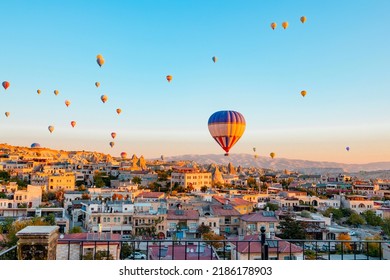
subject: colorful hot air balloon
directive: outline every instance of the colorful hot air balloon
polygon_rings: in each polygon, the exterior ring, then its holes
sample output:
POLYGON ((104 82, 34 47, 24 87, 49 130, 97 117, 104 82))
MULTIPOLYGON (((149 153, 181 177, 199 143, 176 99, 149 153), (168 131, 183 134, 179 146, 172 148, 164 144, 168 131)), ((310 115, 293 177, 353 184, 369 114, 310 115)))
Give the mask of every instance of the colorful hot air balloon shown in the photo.
POLYGON ((272 159, 274 158, 276 154, 273 152, 272 153, 271 151, 270 156, 272 159))
POLYGON ((122 159, 128 158, 127 157, 127 153, 125 152, 121 152, 121 154, 120 154, 122 159))
POLYGON ((304 23, 306 22, 306 17, 304 16, 303 15, 300 19, 301 22, 304 23))
POLYGON ((38 94, 41 94, 41 90, 39 88, 37 91, 38 94))
POLYGON ((285 30, 288 26, 288 22, 283 22, 282 25, 282 26, 285 30))
POLYGON ((95 86, 98 88, 100 85, 100 83, 99 82, 95 82, 95 86))
POLYGON ((212 59, 214 63, 216 63, 218 59, 216 56, 213 56, 212 59))
POLYGON ((54 90, 54 94, 57 96, 59 93, 59 91, 58 90, 54 90))
POLYGON ((2 83, 2 87, 3 86, 6 91, 10 85, 11 84, 7 81, 5 81, 2 83))
POLYGON ((172 76, 171 75, 167 75, 166 78, 168 82, 171 82, 172 78, 172 76))
POLYGON ((111 136, 114 140, 116 136, 116 134, 117 133, 113 132, 112 131, 111 136))
POLYGON ((303 91, 302 89, 301 94, 304 98, 307 93, 305 90, 304 90, 303 91))
POLYGON ((119 108, 117 108, 116 111, 118 115, 120 114, 122 110, 119 108))
POLYGON ((71 121, 71 126, 74 127, 76 126, 76 121, 71 121))
POLYGON ((116 144, 114 142, 110 142, 109 144, 111 147, 111 148, 116 144))
POLYGON ((103 56, 100 54, 99 53, 96 57, 98 60, 98 58, 102 58, 103 56))
POLYGON ((347 145, 346 149, 349 153, 350 150, 350 147, 348 146, 347 145))
POLYGON ((277 25, 274 21, 273 23, 270 24, 272 25, 270 25, 273 30, 276 30, 274 29, 278 26, 277 25))
POLYGON ((109 98, 105 95, 103 95, 101 96, 101 100, 103 103, 107 103, 106 102, 108 99, 109 98))
POLYGON ((208 121, 208 128, 211 135, 214 139, 222 148, 226 152, 224 156, 229 156, 229 150, 236 144, 243 134, 245 130, 246 124, 244 117, 241 113, 234 111, 218 111, 211 115, 208 121))
POLYGON ((51 124, 48 128, 48 129, 50 132, 51 134, 54 130, 54 126, 51 126, 51 124))
POLYGON ((5 112, 5 116, 8 117, 9 117, 10 113, 11 112, 5 112))
POLYGON ((65 104, 68 108, 71 103, 69 100, 68 100, 65 100, 65 104))
POLYGON ((101 56, 97 58, 97 62, 100 67, 102 67, 102 66, 105 62, 104 58, 101 56))
POLYGON ((30 147, 33 148, 39 148, 42 146, 38 143, 32 143, 30 147))

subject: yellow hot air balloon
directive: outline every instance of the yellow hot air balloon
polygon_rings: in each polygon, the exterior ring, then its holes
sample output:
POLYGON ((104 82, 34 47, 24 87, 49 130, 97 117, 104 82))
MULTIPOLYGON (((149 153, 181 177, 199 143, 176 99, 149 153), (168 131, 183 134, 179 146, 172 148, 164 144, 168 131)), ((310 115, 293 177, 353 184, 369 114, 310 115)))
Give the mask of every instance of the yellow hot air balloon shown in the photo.
POLYGON ((65 104, 68 108, 71 103, 69 100, 68 100, 65 100, 65 104))
POLYGON ((37 91, 38 94, 41 94, 41 90, 39 88, 37 91))
POLYGON ((106 102, 108 99, 109 98, 105 95, 103 95, 101 96, 101 100, 103 103, 107 103, 106 102))
POLYGON ((51 126, 51 124, 48 128, 48 129, 50 132, 51 134, 54 130, 54 126, 51 126))
POLYGON ((273 30, 277 27, 277 25, 274 21, 273 23, 270 24, 272 25, 270 25, 273 30))
POLYGON ((304 90, 303 91, 302 89, 301 94, 304 98, 307 93, 305 90, 304 90))
POLYGON ((272 159, 274 158, 276 154, 273 152, 272 153, 271 151, 270 156, 272 159))
POLYGON ((111 136, 114 140, 116 136, 116 134, 117 133, 113 132, 112 131, 111 136))
POLYGON ((105 63, 105 61, 103 57, 99 57, 98 59, 97 57, 97 62, 100 67, 105 63))
POLYGON ((282 25, 282 26, 285 30, 288 26, 288 22, 283 22, 282 25))
POLYGON ((95 86, 98 88, 100 85, 100 83, 99 82, 95 82, 95 86))
POLYGON ((116 111, 118 115, 120 114, 122 110, 119 108, 117 108, 116 111))
POLYGON ((57 96, 59 93, 59 91, 58 90, 54 90, 54 94, 57 96))
POLYGON ((98 58, 102 58, 103 56, 100 54, 99 53, 96 57, 98 60, 98 58))
POLYGON ((5 116, 8 117, 9 117, 10 113, 11 112, 5 112, 5 116))
POLYGON ((110 142, 109 144, 112 148, 115 144, 114 142, 110 142))
POLYGON ((304 16, 303 15, 300 19, 301 22, 304 23, 306 22, 306 17, 304 16))

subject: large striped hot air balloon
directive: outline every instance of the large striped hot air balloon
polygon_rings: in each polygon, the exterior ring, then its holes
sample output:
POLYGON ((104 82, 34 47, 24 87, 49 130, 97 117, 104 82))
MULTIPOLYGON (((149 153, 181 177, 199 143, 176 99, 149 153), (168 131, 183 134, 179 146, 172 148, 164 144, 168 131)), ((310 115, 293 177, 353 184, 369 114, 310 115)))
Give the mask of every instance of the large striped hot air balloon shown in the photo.
POLYGON ((208 128, 211 135, 222 148, 226 152, 224 156, 229 156, 229 150, 236 144, 243 134, 245 130, 246 124, 245 119, 241 113, 234 111, 218 111, 211 115, 208 121, 208 128))

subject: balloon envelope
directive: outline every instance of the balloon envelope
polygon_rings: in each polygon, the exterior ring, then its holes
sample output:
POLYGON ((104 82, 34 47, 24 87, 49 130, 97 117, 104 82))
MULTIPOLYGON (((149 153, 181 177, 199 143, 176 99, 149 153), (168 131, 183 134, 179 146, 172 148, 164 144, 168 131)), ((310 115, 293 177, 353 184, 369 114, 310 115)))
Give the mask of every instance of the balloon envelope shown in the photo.
POLYGON ((112 148, 115 144, 114 142, 110 142, 109 144, 112 148))
POLYGON ((288 22, 283 22, 282 25, 282 26, 285 30, 288 26, 288 22))
POLYGON ((121 154, 121 158, 124 159, 127 157, 127 153, 126 152, 122 152, 121 154))
POLYGON ((214 63, 216 63, 218 59, 216 56, 213 56, 212 59, 214 63))
POLYGON ((97 60, 98 65, 101 67, 104 63, 105 62, 103 57, 98 57, 97 60))
POLYGON ((236 144, 243 134, 245 130, 246 124, 245 118, 241 113, 234 111, 218 111, 211 115, 208 121, 208 128, 211 135, 214 139, 222 148, 226 153, 225 155, 228 155, 230 149, 236 144))
POLYGON ((59 93, 59 91, 58 90, 54 90, 54 94, 57 96, 59 93))
POLYGON ((304 16, 303 15, 300 19, 301 22, 304 23, 306 22, 306 17, 304 16))
POLYGON ((71 103, 69 100, 68 100, 67 101, 66 99, 65 104, 68 108, 71 103))
POLYGON ((9 117, 10 113, 11 112, 5 112, 5 116, 8 117, 9 117))
POLYGON ((100 86, 100 83, 99 82, 95 82, 95 86, 98 87, 100 86))
POLYGON ((74 127, 75 127, 76 123, 76 121, 71 121, 71 126, 74 127))
POLYGON ((274 158, 276 154, 273 152, 272 153, 271 151, 270 156, 272 159, 274 158))
POLYGON ((271 28, 274 30, 277 26, 278 25, 274 22, 272 23, 271 24, 271 28))
POLYGON ((120 114, 122 110, 119 108, 117 108, 116 111, 118 115, 120 114))
POLYGON ((167 75, 166 78, 169 83, 172 79, 172 76, 171 75, 167 75))
POLYGON ((40 88, 39 90, 38 88, 37 93, 40 94, 41 92, 40 88))
POLYGON ((114 132, 113 133, 112 131, 111 136, 113 139, 116 137, 116 133, 114 132))
POLYGON ((32 143, 30 147, 33 148, 39 148, 42 146, 38 143, 32 143))
POLYGON ((108 99, 108 97, 106 95, 102 95, 101 98, 101 100, 104 104, 108 99))
POLYGON ((2 87, 3 86, 6 91, 10 85, 11 84, 7 81, 5 81, 2 83, 2 87))
POLYGON ((54 126, 49 126, 48 129, 50 132, 51 134, 54 130, 54 126))
POLYGON ((346 150, 349 151, 350 149, 350 147, 346 147, 346 150))
POLYGON ((304 90, 302 92, 301 90, 301 94, 304 98, 307 93, 305 90, 304 90))

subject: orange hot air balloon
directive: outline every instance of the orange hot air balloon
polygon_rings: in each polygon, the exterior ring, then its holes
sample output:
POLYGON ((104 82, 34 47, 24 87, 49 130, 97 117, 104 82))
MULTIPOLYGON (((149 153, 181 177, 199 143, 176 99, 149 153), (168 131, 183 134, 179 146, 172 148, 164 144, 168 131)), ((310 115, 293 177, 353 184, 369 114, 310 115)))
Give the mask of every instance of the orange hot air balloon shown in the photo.
POLYGON ((108 99, 108 98, 106 95, 102 95, 101 97, 101 101, 104 103, 106 103, 108 99))
POLYGON ((276 154, 273 152, 272 153, 271 151, 270 156, 272 159, 274 158, 276 154))
POLYGON ((98 58, 102 58, 103 56, 100 54, 99 53, 96 57, 98 60, 98 58))
POLYGON ((167 75, 166 78, 168 82, 171 82, 172 78, 172 76, 171 75, 167 75))
POLYGON ((304 98, 307 93, 305 90, 304 90, 303 91, 302 89, 301 94, 304 98))
POLYGON ((283 22, 282 25, 282 26, 285 30, 288 26, 288 22, 283 22))
POLYGON ((41 94, 41 90, 39 88, 37 91, 38 94, 41 94))
POLYGON ((97 60, 98 65, 101 67, 102 67, 102 66, 105 62, 104 58, 102 57, 98 57, 97 60))
POLYGON ((117 133, 113 132, 112 131, 111 136, 114 140, 116 136, 116 134, 117 133))
POLYGON ((127 153, 125 152, 121 152, 121 154, 120 154, 122 159, 125 159, 127 157, 127 153))
POLYGON ((8 81, 4 81, 2 84, 2 85, 6 91, 8 88, 9 88, 10 84, 8 81))
POLYGON ((68 100, 67 101, 66 99, 65 104, 68 108, 71 103, 69 100, 68 100))
POLYGON ((74 127, 76 126, 76 121, 71 121, 71 126, 74 127))
POLYGON ((117 108, 116 111, 118 115, 120 114, 122 110, 119 108, 117 108))
POLYGON ((109 144, 112 148, 115 144, 114 142, 110 142, 109 144))
POLYGON ((276 30, 274 29, 278 26, 277 25, 274 21, 273 23, 270 24, 272 25, 270 25, 273 30, 276 30))
POLYGON ((54 130, 54 126, 49 126, 48 129, 50 132, 51 134, 54 130))
POLYGON ((304 16, 303 15, 300 19, 301 22, 304 23, 306 22, 306 17, 304 16))
POLYGON ((218 59, 216 56, 213 56, 212 59, 214 63, 216 63, 218 59))
POLYGON ((99 82, 95 82, 95 86, 98 88, 100 85, 100 83, 99 82))
POLYGON ((11 112, 5 112, 5 116, 8 117, 9 117, 10 113, 11 112))
POLYGON ((54 94, 57 96, 59 93, 59 91, 58 90, 54 90, 54 94))

